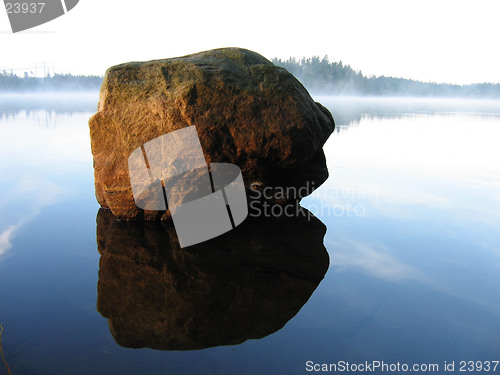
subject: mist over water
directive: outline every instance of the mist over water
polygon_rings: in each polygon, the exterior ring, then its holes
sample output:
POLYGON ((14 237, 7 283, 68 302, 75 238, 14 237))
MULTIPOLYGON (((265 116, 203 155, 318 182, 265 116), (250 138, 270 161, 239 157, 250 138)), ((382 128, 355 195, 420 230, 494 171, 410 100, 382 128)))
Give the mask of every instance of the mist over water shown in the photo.
POLYGON ((480 116, 500 115, 500 101, 493 99, 476 99, 442 98, 404 97, 370 97, 348 96, 333 96, 313 95, 314 99, 326 106, 335 113, 336 130, 340 131, 343 127, 359 123, 362 117, 371 117, 388 118, 401 117, 407 115, 425 114, 429 115, 438 114, 450 114, 454 113, 467 114, 476 114, 480 116))
POLYGON ((14 116, 22 112, 29 113, 42 110, 47 112, 62 113, 89 112, 97 110, 97 104, 99 96, 99 91, 93 91, 85 93, 65 92, 60 92, 55 91, 43 93, 0 93, 0 116, 14 116))

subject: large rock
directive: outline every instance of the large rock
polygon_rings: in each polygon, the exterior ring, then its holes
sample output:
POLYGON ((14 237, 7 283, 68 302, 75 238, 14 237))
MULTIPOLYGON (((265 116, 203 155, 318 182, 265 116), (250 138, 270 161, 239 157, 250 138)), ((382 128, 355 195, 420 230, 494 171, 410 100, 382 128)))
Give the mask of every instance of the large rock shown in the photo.
POLYGON ((253 186, 298 188, 303 187, 317 187, 327 179, 328 173, 322 147, 334 128, 334 121, 328 110, 313 100, 306 90, 291 74, 254 52, 236 48, 223 48, 177 58, 121 64, 108 69, 102 85, 97 113, 89 120, 92 150, 94 158, 96 196, 101 206, 110 208, 114 215, 124 220, 168 218, 168 213, 145 212, 136 207, 132 193, 128 169, 128 156, 136 149, 153 138, 195 124, 208 163, 224 162, 235 164, 241 168, 246 188, 253 186))

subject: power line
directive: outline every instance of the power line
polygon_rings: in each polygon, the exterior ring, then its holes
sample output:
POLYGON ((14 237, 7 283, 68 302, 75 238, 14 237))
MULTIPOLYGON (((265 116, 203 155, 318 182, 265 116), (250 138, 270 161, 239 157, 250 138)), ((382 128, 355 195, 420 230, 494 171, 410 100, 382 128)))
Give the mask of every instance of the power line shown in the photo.
POLYGON ((55 75, 56 73, 55 66, 53 61, 49 62, 45 61, 43 62, 35 63, 35 65, 24 67, 0 68, 0 71, 4 71, 9 72, 12 74, 16 73, 16 76, 20 72, 24 72, 34 77, 45 77, 48 75, 55 75))

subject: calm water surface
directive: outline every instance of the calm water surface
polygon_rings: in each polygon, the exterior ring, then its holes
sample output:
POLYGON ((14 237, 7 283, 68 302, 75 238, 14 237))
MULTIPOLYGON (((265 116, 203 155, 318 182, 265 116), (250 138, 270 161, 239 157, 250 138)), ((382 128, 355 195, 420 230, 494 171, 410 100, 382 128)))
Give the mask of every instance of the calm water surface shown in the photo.
MULTIPOLYGON (((97 97, 4 97, 0 98, 0 320, 4 327, 2 347, 13 374, 305 374, 307 361, 318 363, 381 361, 388 363, 439 364, 442 372, 444 362, 458 361, 500 361, 500 140, 500 103, 491 101, 447 101, 396 99, 317 98, 332 111, 338 127, 324 147, 331 175, 328 181, 302 203, 321 220, 246 225, 249 231, 218 240, 197 252, 167 251, 169 235, 164 227, 133 228, 112 223, 106 215, 99 214, 93 187, 93 172, 87 121, 95 109, 97 97), (224 252, 226 246, 243 250, 248 260, 243 266, 224 252), (167 338, 155 336, 155 329, 166 321, 174 325, 167 338), (147 315, 151 332, 138 323, 147 315), (326 253, 321 245, 323 233, 326 253)), ((7 373, 1 362, 0 374, 7 373)))

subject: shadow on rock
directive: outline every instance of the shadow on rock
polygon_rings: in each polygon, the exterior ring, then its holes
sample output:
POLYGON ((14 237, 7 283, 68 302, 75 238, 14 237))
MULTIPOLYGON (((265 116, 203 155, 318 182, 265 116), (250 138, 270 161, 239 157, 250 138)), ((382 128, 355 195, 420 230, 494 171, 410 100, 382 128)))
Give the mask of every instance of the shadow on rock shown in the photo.
POLYGON ((163 350, 193 350, 222 345, 235 345, 250 339, 258 339, 280 330, 305 304, 321 281, 328 269, 329 257, 323 243, 326 228, 323 223, 307 211, 298 217, 264 218, 249 218, 237 228, 217 238, 183 249, 179 247, 174 228, 170 223, 138 222, 117 222, 109 210, 100 209, 97 216, 97 239, 100 261, 97 309, 108 321, 111 333, 120 346, 135 348, 146 347, 163 350))

